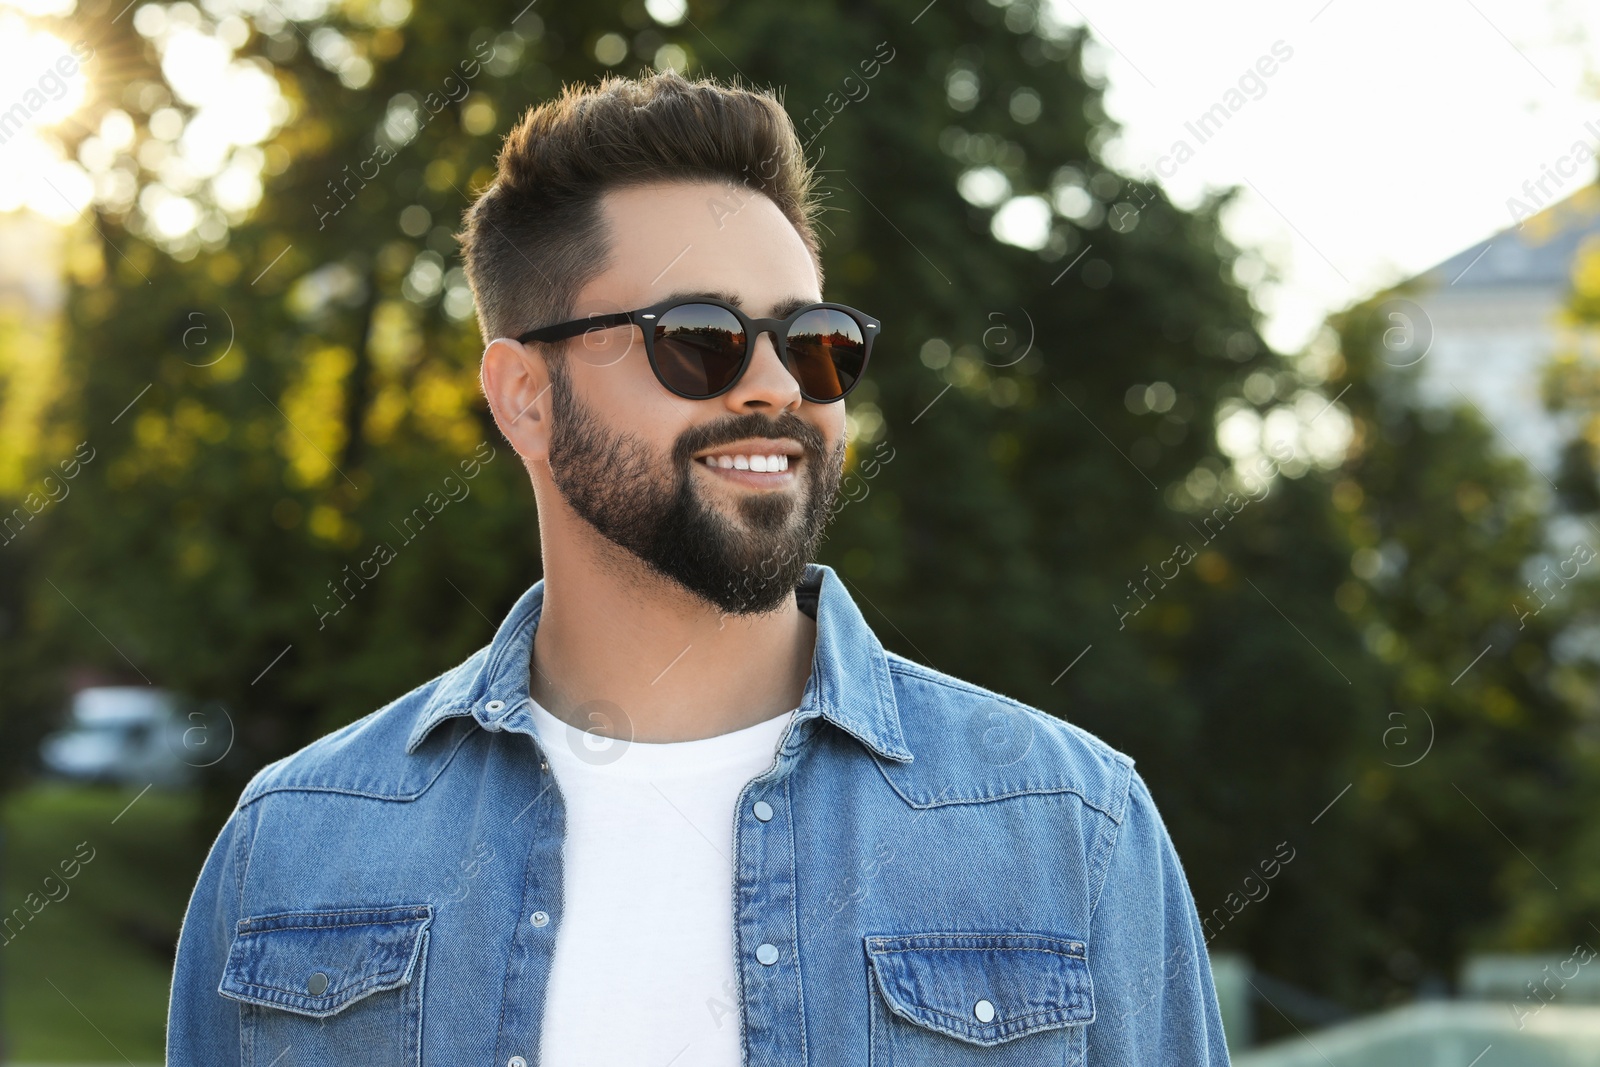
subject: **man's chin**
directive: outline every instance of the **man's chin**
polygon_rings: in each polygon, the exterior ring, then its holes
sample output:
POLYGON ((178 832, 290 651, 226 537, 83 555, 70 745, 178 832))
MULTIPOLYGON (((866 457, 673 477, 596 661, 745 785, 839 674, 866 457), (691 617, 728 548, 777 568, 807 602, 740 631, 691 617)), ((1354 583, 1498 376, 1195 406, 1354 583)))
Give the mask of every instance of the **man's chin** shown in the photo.
POLYGON ((726 615, 753 616, 770 613, 782 608, 792 595, 795 588, 804 577, 811 553, 789 544, 757 556, 747 557, 731 565, 725 574, 709 582, 703 580, 705 575, 697 575, 694 581, 687 583, 681 575, 678 582, 689 592, 726 615))

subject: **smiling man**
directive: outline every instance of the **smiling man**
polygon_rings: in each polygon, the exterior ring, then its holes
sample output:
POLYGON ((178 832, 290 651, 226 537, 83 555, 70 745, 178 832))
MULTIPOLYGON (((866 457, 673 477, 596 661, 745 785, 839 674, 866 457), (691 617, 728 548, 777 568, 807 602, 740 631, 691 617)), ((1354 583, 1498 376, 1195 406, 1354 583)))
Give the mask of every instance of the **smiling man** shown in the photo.
POLYGON ((658 1067, 698 1065, 1226 1064, 1227 1056, 1202 933, 1178 857, 1133 761, 1068 723, 884 649, 834 570, 812 561, 846 465, 845 398, 881 352, 872 315, 823 298, 813 187, 790 121, 772 96, 668 73, 574 89, 526 114, 504 143, 494 184, 471 207, 461 241, 486 343, 481 380, 496 423, 526 467, 537 503, 544 575, 520 596, 487 645, 461 664, 255 775, 211 851, 183 921, 169 1019, 169 1064, 377 1063, 658 1067))

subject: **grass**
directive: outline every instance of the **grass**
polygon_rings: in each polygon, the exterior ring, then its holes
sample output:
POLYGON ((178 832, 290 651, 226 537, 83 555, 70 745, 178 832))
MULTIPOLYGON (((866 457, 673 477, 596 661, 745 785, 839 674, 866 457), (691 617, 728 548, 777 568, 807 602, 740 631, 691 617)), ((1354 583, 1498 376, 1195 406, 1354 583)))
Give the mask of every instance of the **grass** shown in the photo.
POLYGON ((31 786, 0 802, 0 917, 8 916, 34 893, 33 906, 56 895, 19 930, 15 924, 0 936, 0 1057, 22 1062, 161 1063, 164 1053, 166 1010, 177 931, 207 843, 196 843, 192 829, 198 798, 189 793, 113 789, 51 783, 31 786), (72 880, 63 879, 59 863, 72 860, 80 842, 87 842, 80 855, 93 855, 72 880))

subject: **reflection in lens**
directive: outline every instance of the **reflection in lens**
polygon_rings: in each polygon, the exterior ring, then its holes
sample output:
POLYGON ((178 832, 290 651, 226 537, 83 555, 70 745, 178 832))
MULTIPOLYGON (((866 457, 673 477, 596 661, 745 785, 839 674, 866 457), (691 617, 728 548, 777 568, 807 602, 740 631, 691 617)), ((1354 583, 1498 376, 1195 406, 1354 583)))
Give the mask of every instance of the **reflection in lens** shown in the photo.
POLYGON ((861 328, 855 319, 841 311, 817 308, 800 316, 788 331, 788 347, 793 371, 807 396, 825 400, 840 397, 856 382, 864 367, 866 348, 861 328))
POLYGON ((661 375, 681 392, 701 396, 717 393, 730 383, 742 362, 745 351, 745 336, 738 319, 726 309, 706 304, 683 304, 668 310, 655 327, 654 354, 661 375))

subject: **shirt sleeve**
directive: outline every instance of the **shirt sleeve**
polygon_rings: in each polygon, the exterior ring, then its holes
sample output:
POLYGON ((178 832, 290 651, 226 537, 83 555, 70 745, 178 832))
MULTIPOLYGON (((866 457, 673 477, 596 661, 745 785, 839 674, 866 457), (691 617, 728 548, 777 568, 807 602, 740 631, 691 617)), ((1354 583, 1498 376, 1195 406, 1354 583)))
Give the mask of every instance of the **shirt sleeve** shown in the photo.
POLYGON ((1091 916, 1088 947, 1095 1011, 1094 1021, 1088 1026, 1088 1063, 1094 1067, 1153 1065, 1192 1067, 1227 1067, 1230 1063, 1204 935, 1191 892, 1173 844, 1144 781, 1133 772, 1125 813, 1112 845, 1106 875, 1091 916))
POLYGON ((169 1001, 166 1055, 166 1067, 239 1067, 241 1061, 240 1004, 223 997, 218 990, 238 920, 242 889, 243 866, 248 855, 249 815, 236 808, 220 832, 205 861, 182 921, 169 1001))

